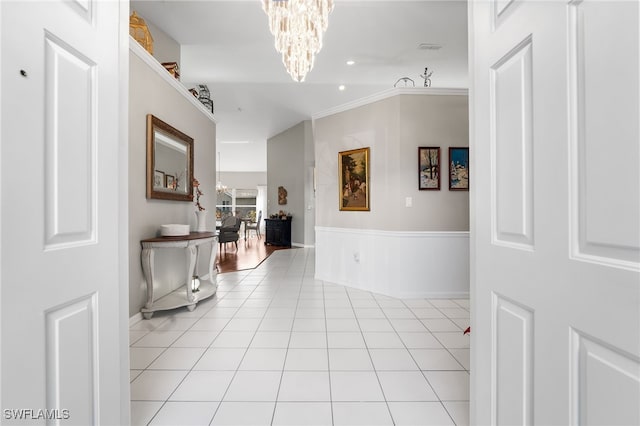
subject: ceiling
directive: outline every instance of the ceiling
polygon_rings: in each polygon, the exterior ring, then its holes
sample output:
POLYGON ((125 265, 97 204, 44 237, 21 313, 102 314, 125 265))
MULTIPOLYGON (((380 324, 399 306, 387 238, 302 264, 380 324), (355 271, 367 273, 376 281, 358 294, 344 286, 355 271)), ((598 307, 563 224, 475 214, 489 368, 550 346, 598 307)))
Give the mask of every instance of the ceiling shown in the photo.
POLYGON ((423 85, 422 73, 427 66, 431 72, 432 87, 468 88, 467 67, 467 1, 457 0, 433 1, 370 0, 366 1, 335 0, 335 9, 329 16, 329 23, 321 52, 317 55, 314 67, 303 83, 293 81, 283 66, 259 0, 203 0, 197 1, 175 0, 131 0, 131 9, 160 28, 181 45, 181 81, 188 87, 203 83, 208 85, 214 102, 217 125, 217 150, 221 152, 222 171, 266 171, 266 139, 324 111, 391 88, 402 77, 410 77, 418 88, 423 85), (443 46, 437 50, 419 49, 421 42, 443 46), (346 90, 338 91, 338 85, 344 85, 346 90), (348 60, 356 61, 354 65, 346 65, 348 60))

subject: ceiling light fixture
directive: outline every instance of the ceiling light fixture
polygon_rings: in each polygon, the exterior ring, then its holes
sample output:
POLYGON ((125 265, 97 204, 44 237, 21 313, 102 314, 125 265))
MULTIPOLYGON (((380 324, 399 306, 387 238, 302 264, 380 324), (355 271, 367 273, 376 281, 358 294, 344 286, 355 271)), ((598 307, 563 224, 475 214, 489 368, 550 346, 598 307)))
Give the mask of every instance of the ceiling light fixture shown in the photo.
POLYGON ((327 29, 329 13, 333 10, 333 0, 263 0, 263 9, 268 16, 270 30, 275 38, 275 48, 282 56, 282 60, 287 71, 295 81, 303 82, 307 73, 313 68, 315 56, 322 48, 323 33, 327 29))
POLYGON ((350 66, 355 64, 355 61, 353 60, 349 60, 345 63, 348 65, 350 65, 350 66))
POLYGON ((345 85, 340 85, 338 88, 338 90, 343 91, 346 89, 345 85))
POLYGON ((219 151, 218 154, 218 178, 216 186, 216 190, 218 194, 222 194, 226 192, 227 188, 227 187, 222 184, 221 179, 221 155, 219 151))

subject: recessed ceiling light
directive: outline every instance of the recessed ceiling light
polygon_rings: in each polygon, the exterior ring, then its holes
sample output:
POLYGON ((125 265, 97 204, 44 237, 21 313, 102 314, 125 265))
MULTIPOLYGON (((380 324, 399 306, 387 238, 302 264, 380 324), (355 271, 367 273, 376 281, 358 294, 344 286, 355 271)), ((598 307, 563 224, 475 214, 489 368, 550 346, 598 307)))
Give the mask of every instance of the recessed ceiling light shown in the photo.
POLYGON ((433 43, 421 43, 418 45, 418 49, 421 50, 438 50, 442 48, 442 45, 437 44, 433 43))
POLYGON ((348 65, 354 65, 355 63, 355 61, 353 60, 349 60, 345 63, 348 65))
POLYGON ((220 141, 221 144, 245 144, 249 143, 249 141, 220 141))
POLYGON ((345 85, 340 85, 338 88, 338 90, 343 91, 347 88, 346 87, 345 85))

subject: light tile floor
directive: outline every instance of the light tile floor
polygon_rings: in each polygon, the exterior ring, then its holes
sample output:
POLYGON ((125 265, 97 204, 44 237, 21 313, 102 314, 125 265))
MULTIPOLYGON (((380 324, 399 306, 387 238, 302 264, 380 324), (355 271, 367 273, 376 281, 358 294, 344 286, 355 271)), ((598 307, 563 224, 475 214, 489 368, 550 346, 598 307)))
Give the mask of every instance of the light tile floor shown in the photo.
POLYGON ((314 249, 296 249, 275 252, 255 270, 218 274, 219 289, 217 295, 199 304, 193 312, 183 309, 156 313, 152 319, 140 321, 130 326, 131 392, 131 419, 133 425, 422 425, 467 425, 469 408, 469 338, 461 333, 469 324, 469 299, 422 299, 402 300, 314 280, 314 249))

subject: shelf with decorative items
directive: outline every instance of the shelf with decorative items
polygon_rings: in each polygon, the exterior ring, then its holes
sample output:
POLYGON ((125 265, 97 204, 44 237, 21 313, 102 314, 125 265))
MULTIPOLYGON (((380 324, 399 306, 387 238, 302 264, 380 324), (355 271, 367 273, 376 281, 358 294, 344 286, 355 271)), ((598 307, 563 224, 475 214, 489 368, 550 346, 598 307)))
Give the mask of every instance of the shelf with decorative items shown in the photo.
POLYGON ((210 92, 207 85, 203 84, 199 84, 196 88, 190 88, 189 91, 197 100, 203 104, 205 108, 213 114, 214 112, 214 106, 213 101, 211 98, 210 92))
POLYGON ((175 79, 180 80, 180 70, 178 65, 177 62, 163 62, 161 65, 168 71, 170 75, 172 75, 175 79))
POLYGON ((129 46, 130 52, 137 56, 141 60, 153 71, 157 74, 167 83, 172 87, 199 111, 203 113, 206 117, 215 123, 216 121, 213 115, 213 108, 205 105, 176 78, 153 56, 130 35, 129 46))
POLYGON ((153 46, 154 40, 144 19, 139 16, 134 10, 130 17, 129 32, 130 36, 135 40, 151 55, 153 55, 153 46))

